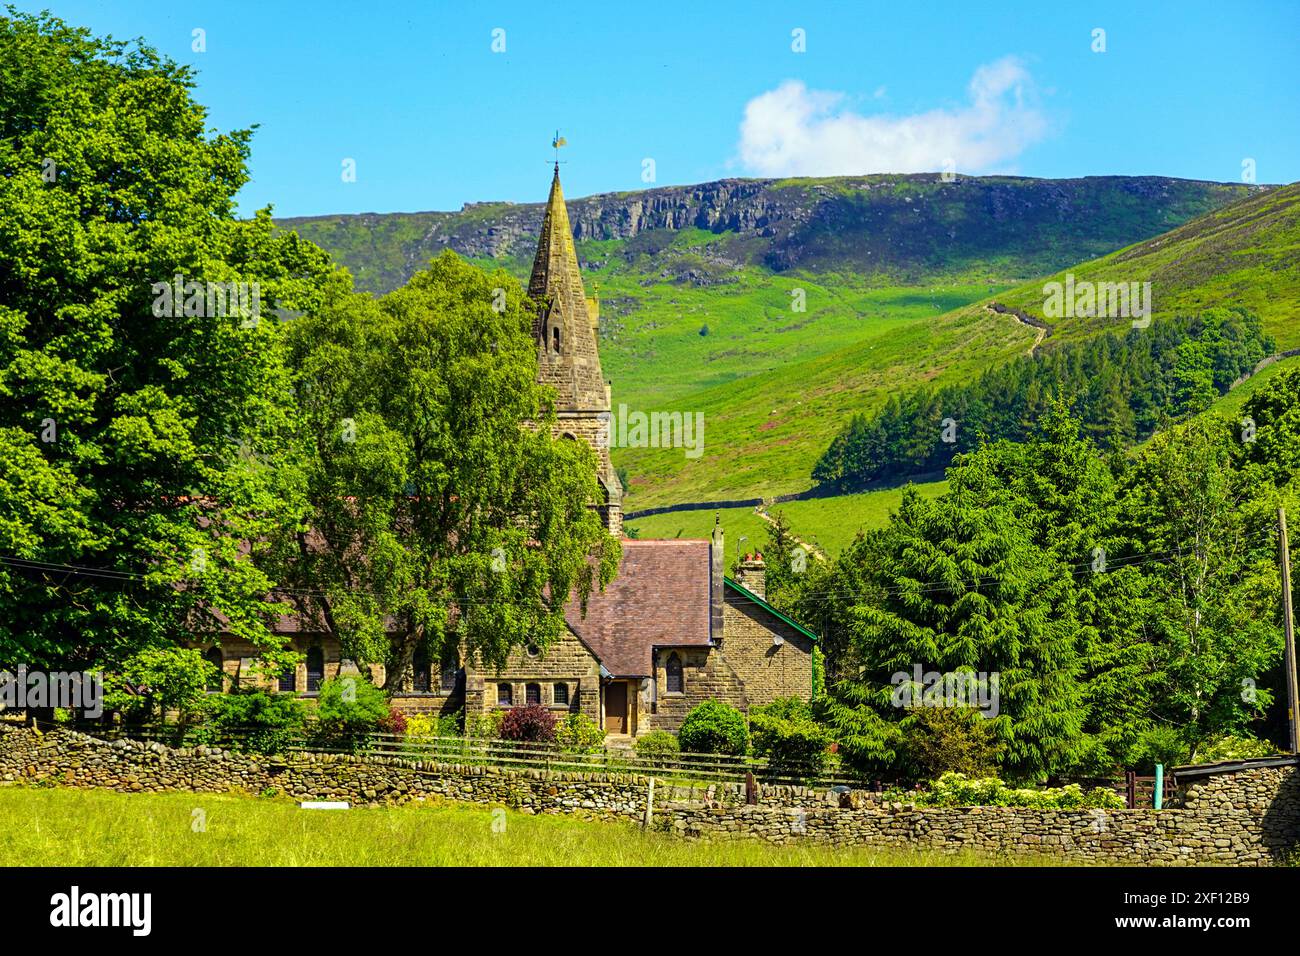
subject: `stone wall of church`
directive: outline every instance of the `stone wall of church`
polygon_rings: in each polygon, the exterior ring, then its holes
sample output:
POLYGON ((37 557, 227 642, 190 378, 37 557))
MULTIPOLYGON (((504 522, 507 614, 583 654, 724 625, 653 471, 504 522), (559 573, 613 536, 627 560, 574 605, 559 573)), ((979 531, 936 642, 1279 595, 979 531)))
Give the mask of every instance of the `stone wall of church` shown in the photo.
MULTIPOLYGON (((264 649, 229 635, 221 635, 220 642, 223 658, 222 668, 226 679, 225 689, 258 687, 272 692, 280 689, 279 681, 275 677, 253 673, 264 649)), ((325 635, 308 634, 290 637, 288 647, 303 656, 310 647, 320 646, 324 661, 324 680, 339 676, 343 661, 340 644, 336 639, 325 635)), ((304 657, 298 661, 294 677, 294 689, 299 693, 307 693, 307 669, 304 657)), ((374 664, 368 666, 372 684, 382 685, 385 679, 385 667, 381 664, 374 664)))
POLYGON ((795 696, 810 700, 812 693, 813 669, 813 642, 798 631, 728 588, 725 601, 722 653, 743 683, 749 706, 760 706, 781 697, 795 696), (774 636, 782 637, 782 643, 774 644, 774 636))
MULTIPOLYGON (((281 684, 275 677, 253 672, 262 649, 228 635, 222 635, 220 642, 223 656, 224 690, 231 691, 237 688, 258 688, 272 692, 281 691, 281 684)), ((391 703, 398 710, 407 714, 425 713, 448 714, 460 709, 461 698, 454 688, 442 688, 439 684, 439 675, 436 670, 431 676, 431 692, 415 692, 409 688, 393 691, 390 696, 391 703)), ((302 656, 311 646, 320 646, 324 660, 324 680, 337 677, 344 669, 340 643, 329 635, 294 635, 288 645, 302 656)), ((292 690, 304 696, 310 704, 316 695, 308 690, 305 657, 300 659, 295 670, 292 690)), ((372 683, 382 687, 387 677, 384 664, 372 664, 367 667, 372 683)))
POLYGON ((499 670, 474 664, 467 665, 465 691, 466 711, 479 713, 511 705, 498 703, 498 684, 510 684, 512 704, 521 705, 526 702, 527 685, 539 684, 542 703, 560 715, 572 712, 580 712, 599 722, 600 692, 599 661, 567 628, 554 644, 533 654, 526 648, 517 648, 512 651, 505 666, 499 670), (565 686, 568 693, 568 704, 556 702, 556 684, 565 686))
POLYGON ((598 410, 590 413, 560 412, 554 430, 555 437, 568 437, 586 442, 593 450, 597 459, 598 476, 601 482, 600 497, 596 504, 601 512, 608 532, 616 537, 622 536, 622 490, 609 454, 609 417, 601 418, 598 410))
POLYGON ((687 647, 659 650, 656 660, 656 682, 659 696, 652 710, 646 707, 643 730, 666 730, 676 733, 690 710, 706 700, 717 700, 745 711, 750 704, 745 685, 727 659, 713 647, 687 647), (666 665, 671 653, 676 653, 682 662, 683 689, 681 693, 668 694, 666 665))

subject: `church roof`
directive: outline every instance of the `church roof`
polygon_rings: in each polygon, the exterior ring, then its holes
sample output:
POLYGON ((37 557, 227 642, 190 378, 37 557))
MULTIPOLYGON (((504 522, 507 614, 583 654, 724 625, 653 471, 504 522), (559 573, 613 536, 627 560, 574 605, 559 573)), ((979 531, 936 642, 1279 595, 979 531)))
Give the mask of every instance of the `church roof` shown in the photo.
POLYGON ((623 554, 619 573, 604 592, 592 592, 585 618, 575 600, 565 613, 568 626, 593 652, 608 671, 617 678, 651 676, 653 648, 657 646, 710 645, 711 547, 709 540, 648 540, 626 539, 622 542, 623 554))
POLYGON ((557 387, 559 408, 606 409, 608 405, 603 374, 561 185, 557 164, 543 218, 537 249, 528 288, 529 297, 541 306, 534 323, 534 333, 547 365, 556 366, 555 375, 543 369, 543 380, 557 387), (562 350, 560 357, 552 355, 549 348, 551 337, 545 330, 560 329, 562 350))

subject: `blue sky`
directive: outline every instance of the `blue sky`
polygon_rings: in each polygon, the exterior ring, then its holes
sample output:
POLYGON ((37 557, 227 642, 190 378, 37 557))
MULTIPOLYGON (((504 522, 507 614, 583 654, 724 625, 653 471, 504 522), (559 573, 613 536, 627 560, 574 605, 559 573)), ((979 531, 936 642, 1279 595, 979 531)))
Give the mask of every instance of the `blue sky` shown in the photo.
POLYGON ((567 138, 563 175, 568 196, 646 188, 650 158, 656 185, 697 183, 727 176, 837 174, 952 169, 959 173, 1006 172, 1045 177, 1140 173, 1240 182, 1244 160, 1253 159, 1257 182, 1300 180, 1300 3, 1091 4, 1023 3, 605 3, 261 2, 19 0, 20 9, 41 9, 116 38, 142 36, 160 51, 199 70, 198 96, 220 130, 259 124, 250 164, 253 179, 240 196, 244 213, 271 203, 277 215, 458 209, 464 201, 544 199, 554 129, 567 138), (343 182, 344 159, 356 161, 356 181, 343 182), (204 30, 206 52, 194 52, 194 29, 204 30), (491 50, 496 29, 504 30, 504 53, 491 50), (1104 30, 1105 52, 1094 52, 1096 29, 1104 30), (804 52, 794 52, 796 30, 803 30, 804 52))

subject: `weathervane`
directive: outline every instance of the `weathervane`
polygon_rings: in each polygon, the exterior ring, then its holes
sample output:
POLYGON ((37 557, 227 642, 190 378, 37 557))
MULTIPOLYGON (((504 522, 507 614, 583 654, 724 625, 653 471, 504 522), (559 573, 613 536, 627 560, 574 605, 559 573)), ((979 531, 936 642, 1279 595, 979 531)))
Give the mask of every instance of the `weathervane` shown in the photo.
POLYGON ((559 148, 566 146, 567 142, 559 133, 557 129, 551 145, 556 152, 554 162, 557 169, 560 162, 558 158, 559 152, 559 148))

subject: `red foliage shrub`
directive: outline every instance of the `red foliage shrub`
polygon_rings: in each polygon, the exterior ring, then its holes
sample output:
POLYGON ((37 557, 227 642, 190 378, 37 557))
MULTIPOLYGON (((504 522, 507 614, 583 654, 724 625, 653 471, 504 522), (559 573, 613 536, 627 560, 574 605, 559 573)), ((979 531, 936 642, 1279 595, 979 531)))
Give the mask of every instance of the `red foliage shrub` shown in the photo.
POLYGON ((541 742, 550 743, 555 741, 557 718, 548 709, 538 704, 524 706, 516 706, 507 711, 502 719, 499 734, 502 739, 525 742, 541 742))
POLYGON ((405 734, 407 723, 406 717, 402 712, 395 708, 391 708, 388 716, 380 720, 379 725, 382 732, 393 734, 405 734))

